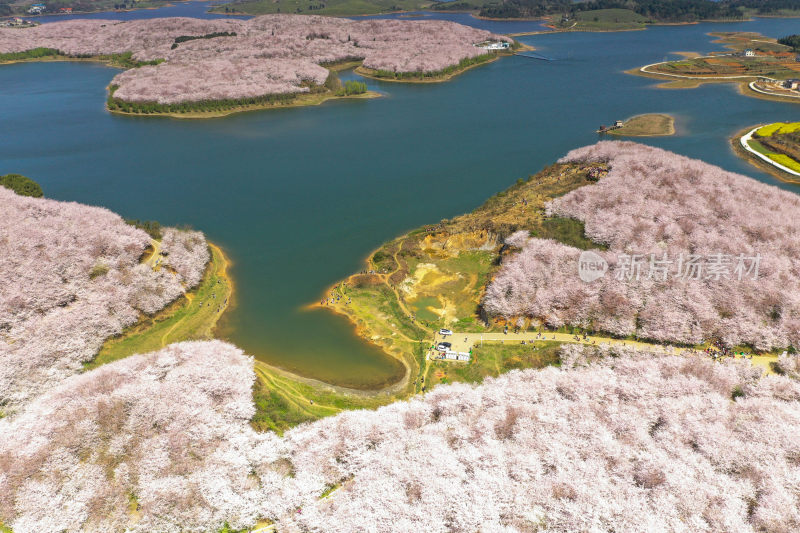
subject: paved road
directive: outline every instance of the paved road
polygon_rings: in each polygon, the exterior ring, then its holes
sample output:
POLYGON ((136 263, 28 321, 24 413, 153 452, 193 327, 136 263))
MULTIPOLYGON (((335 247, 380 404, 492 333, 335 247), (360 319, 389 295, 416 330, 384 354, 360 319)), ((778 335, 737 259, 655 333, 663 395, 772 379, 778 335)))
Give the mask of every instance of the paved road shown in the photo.
MULTIPOLYGON (((648 74, 669 77, 673 77, 679 79, 706 80, 729 80, 753 78, 766 78, 765 76, 751 75, 721 76, 694 76, 679 74, 675 74, 660 72, 655 72, 648 70, 651 67, 672 62, 674 61, 664 61, 646 65, 640 68, 640 72, 648 74)), ((700 56, 692 59, 716 58, 734 55, 732 54, 719 54, 721 55, 705 56, 700 56)))
POLYGON ((769 164, 789 174, 800 177, 800 173, 797 172, 773 160, 750 147, 748 141, 752 139, 753 133, 760 128, 760 126, 753 129, 743 136, 741 137, 740 142, 741 146, 747 151, 769 164))
MULTIPOLYGON (((785 98, 796 98, 800 99, 800 94, 796 95, 771 92, 763 90, 757 87, 755 80, 748 85, 750 89, 754 91, 765 95, 778 97, 785 98)), ((778 81, 777 79, 772 81, 778 81)))

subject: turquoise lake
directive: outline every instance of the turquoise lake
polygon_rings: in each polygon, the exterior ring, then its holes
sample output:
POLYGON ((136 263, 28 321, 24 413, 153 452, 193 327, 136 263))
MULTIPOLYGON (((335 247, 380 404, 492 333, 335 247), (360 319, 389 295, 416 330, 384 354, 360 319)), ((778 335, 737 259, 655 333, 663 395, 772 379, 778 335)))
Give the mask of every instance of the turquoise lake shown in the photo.
MULTIPOLYGON (((403 367, 354 336, 349 322, 324 311, 301 311, 303 305, 317 301, 326 287, 362 267, 364 257, 381 243, 418 226, 469 211, 496 192, 551 163, 571 149, 598 141, 597 126, 640 113, 661 112, 677 116, 678 136, 643 141, 793 190, 736 157, 728 146, 729 135, 758 122, 800 120, 800 105, 741 97, 733 85, 711 85, 691 90, 656 90, 654 80, 624 74, 624 70, 673 57, 671 51, 717 51, 709 31, 756 31, 775 37, 798 32, 798 21, 790 19, 759 19, 753 22, 652 27, 644 31, 617 33, 561 33, 520 38, 554 62, 513 56, 470 71, 447 83, 419 85, 367 82, 386 97, 372 100, 331 102, 315 107, 256 112, 203 121, 112 116, 104 110, 105 88, 117 70, 89 63, 28 63, 0 67, 0 174, 17 171, 39 181, 50 198, 105 206, 126 217, 157 220, 168 225, 188 224, 203 231, 232 258, 237 302, 226 321, 227 338, 257 358, 304 375, 345 386, 376 388, 398 380, 403 367)), ((537 22, 482 22, 464 15, 439 16, 498 31, 516 32, 539 27, 537 22)))

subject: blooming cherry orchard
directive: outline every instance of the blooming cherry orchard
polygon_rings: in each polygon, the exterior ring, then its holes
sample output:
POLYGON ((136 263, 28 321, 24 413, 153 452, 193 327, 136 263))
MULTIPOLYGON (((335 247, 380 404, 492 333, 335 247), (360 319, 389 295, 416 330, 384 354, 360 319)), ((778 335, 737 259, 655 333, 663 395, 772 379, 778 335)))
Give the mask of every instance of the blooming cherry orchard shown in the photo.
POLYGON ((166 228, 163 232, 163 237, 161 243, 161 253, 166 257, 165 262, 176 271, 179 277, 187 286, 194 287, 200 282, 210 257, 207 243, 203 234, 198 231, 181 230, 173 228, 166 228))
POLYGON ((570 324, 625 336, 635 334, 642 338, 693 344, 714 338, 729 346, 744 343, 763 349, 800 345, 800 267, 795 260, 800 254, 800 198, 796 195, 699 161, 631 142, 602 142, 570 152, 561 162, 602 162, 610 167, 608 174, 596 183, 575 190, 550 202, 547 214, 576 219, 584 223, 586 236, 608 248, 594 251, 610 266, 607 275, 589 283, 581 280, 578 269, 581 250, 552 241, 529 238, 524 234, 515 234, 508 242, 522 250, 506 261, 488 288, 483 304, 491 315, 535 317, 554 327, 570 324))
POLYGON ((348 60, 363 60, 364 67, 402 73, 437 72, 467 59, 483 55, 486 51, 472 45, 487 40, 512 41, 507 37, 446 21, 354 20, 304 15, 268 15, 248 20, 210 20, 177 18, 119 21, 87 19, 52 23, 21 29, 0 28, 0 53, 22 52, 41 47, 57 50, 64 55, 84 57, 132 52, 134 61, 166 60, 159 64, 138 67, 119 74, 111 84, 119 87, 113 95, 125 102, 170 104, 259 97, 310 91, 309 86, 323 85, 329 72, 320 65, 348 60), (194 39, 177 42, 178 37, 194 39))
POLYGON ((426 395, 371 411, 352 411, 295 428, 282 437, 254 432, 246 422, 251 416, 252 360, 228 344, 213 341, 180 343, 151 354, 134 356, 70 378, 34 401, 24 413, 0 424, 0 518, 17 533, 40 531, 218 531, 226 521, 235 528, 249 527, 260 517, 274 520, 279 531, 424 531, 428 532, 521 531, 796 531, 800 526, 798 506, 800 469, 800 383, 786 376, 765 376, 745 362, 715 363, 702 358, 574 346, 564 348, 561 368, 515 371, 477 386, 459 384, 439 386, 426 395))
POLYGON ((19 196, 7 189, 0 188, 0 274, 4 282, 0 286, 0 403, 13 409, 81 369, 81 363, 91 360, 105 340, 138 320, 141 313, 152 314, 198 283, 208 259, 207 245, 201 233, 165 230, 164 247, 171 253, 164 262, 178 273, 174 274, 167 269, 156 270, 138 261, 151 241, 146 233, 127 224, 117 215, 105 209, 77 204, 19 196))
MULTIPOLYGON (((122 531, 131 526, 138 531, 220 530, 224 521, 254 523, 260 511, 256 504, 283 490, 284 476, 270 466, 270 458, 278 459, 282 445, 272 433, 257 437, 247 424, 254 411, 250 393, 254 378, 251 359, 232 346, 217 341, 174 344, 154 354, 133 356, 71 378, 36 400, 11 422, 0 421, 5 438, 0 443, 0 516, 17 533, 40 531, 122 531), (138 512, 130 513, 132 500, 138 512)), ((274 507, 276 512, 286 511, 291 500, 274 507)))

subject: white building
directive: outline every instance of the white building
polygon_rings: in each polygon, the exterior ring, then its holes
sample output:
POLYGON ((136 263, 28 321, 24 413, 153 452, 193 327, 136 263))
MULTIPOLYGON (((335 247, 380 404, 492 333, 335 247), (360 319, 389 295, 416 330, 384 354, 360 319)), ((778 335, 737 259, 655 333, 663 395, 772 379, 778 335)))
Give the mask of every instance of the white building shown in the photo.
POLYGON ((474 45, 481 48, 487 50, 505 50, 509 48, 509 43, 505 41, 501 41, 499 42, 485 42, 480 44, 474 45))
POLYGON ((753 49, 746 49, 744 52, 744 56, 747 57, 753 57, 756 55, 753 49))

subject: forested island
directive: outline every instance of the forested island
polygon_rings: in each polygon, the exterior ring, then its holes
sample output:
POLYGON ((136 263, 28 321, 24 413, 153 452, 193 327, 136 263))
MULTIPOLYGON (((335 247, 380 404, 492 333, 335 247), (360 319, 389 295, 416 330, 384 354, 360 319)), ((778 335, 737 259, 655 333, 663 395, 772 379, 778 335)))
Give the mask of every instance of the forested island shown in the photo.
POLYGON ((124 22, 103 20, 76 20, 23 28, 0 28, 0 62, 67 60, 98 60, 127 69, 111 81, 107 106, 110 111, 127 114, 187 117, 212 117, 251 109, 316 104, 331 98, 375 97, 363 83, 340 84, 335 70, 360 66, 366 74, 404 81, 443 81, 473 66, 488 62, 519 46, 511 38, 446 21, 416 21, 394 20, 364 21, 292 15, 270 15, 247 20, 211 20, 180 18, 150 19, 124 22))

